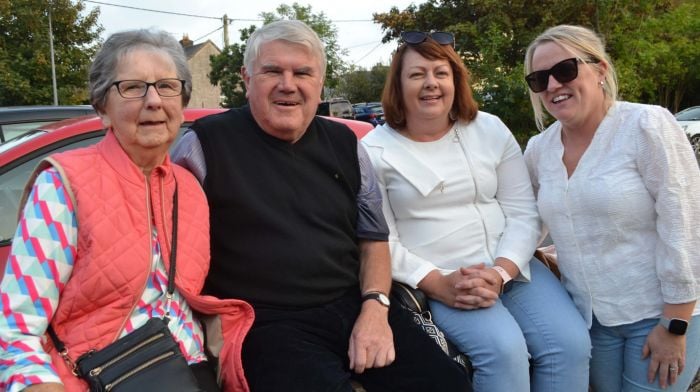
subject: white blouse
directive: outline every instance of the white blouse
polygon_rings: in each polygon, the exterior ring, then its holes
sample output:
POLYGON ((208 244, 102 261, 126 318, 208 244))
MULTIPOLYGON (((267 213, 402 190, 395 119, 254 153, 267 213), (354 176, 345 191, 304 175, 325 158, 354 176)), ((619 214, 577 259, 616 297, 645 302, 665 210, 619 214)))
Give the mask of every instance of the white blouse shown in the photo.
POLYGON ((437 269, 445 275, 460 268, 481 263, 491 266, 497 257, 505 257, 517 264, 521 272, 520 280, 529 280, 529 262, 532 257, 540 231, 534 196, 520 148, 508 128, 495 116, 480 111, 475 120, 467 124, 459 123, 441 139, 433 142, 414 142, 386 125, 378 127, 362 139, 377 174, 384 202, 383 211, 390 230, 389 242, 391 250, 393 279, 415 286, 431 271, 437 269))
MULTIPOLYGON (((656 106, 617 102, 609 110, 570 179, 562 160, 564 150, 561 140, 561 124, 557 122, 529 141, 525 156, 535 191, 540 215, 555 244, 563 282, 590 327, 593 312, 602 325, 613 326, 632 323, 643 319, 660 317, 664 303, 685 303, 696 300, 700 295, 700 170, 685 135, 667 109, 656 106)), ((693 313, 700 314, 700 303, 693 313)))

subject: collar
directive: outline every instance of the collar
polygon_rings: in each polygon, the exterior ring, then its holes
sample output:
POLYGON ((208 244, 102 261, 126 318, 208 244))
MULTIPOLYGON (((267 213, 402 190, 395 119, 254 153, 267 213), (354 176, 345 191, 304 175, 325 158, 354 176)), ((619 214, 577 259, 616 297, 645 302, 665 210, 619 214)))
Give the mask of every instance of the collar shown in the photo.
MULTIPOLYGON (((139 184, 143 184, 144 178, 144 174, 140 169, 130 158, 119 143, 111 128, 106 133, 104 138, 96 146, 98 151, 118 175, 130 182, 139 184)), ((172 167, 169 155, 166 154, 164 162, 153 169, 150 177, 156 177, 171 178, 172 167)))
POLYGON ((381 159, 396 170, 400 174, 420 192, 424 197, 429 194, 443 183, 444 179, 437 174, 425 163, 416 157, 407 147, 403 138, 397 131, 385 124, 376 128, 371 132, 365 136, 362 140, 368 147, 376 147, 381 149, 381 159))

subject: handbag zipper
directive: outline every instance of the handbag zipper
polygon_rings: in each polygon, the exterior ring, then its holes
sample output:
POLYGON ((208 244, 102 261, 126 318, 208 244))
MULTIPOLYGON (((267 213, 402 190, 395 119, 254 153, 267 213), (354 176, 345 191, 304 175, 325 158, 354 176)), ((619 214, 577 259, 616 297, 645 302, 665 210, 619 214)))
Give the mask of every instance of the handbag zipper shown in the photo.
POLYGON ((119 361, 125 357, 140 349, 144 346, 150 344, 150 343, 163 337, 165 333, 158 333, 140 343, 127 351, 105 363, 95 368, 90 370, 89 375, 93 377, 97 376, 104 370, 115 363, 119 361))
POLYGON ((130 377, 144 369, 171 356, 176 354, 172 352, 168 352, 153 358, 145 363, 135 368, 116 379, 115 381, 105 386, 105 391, 109 392, 111 390, 119 384, 130 377))
POLYGON ((406 292, 411 299, 414 303, 418 312, 422 314, 423 312, 422 308, 417 300, 411 291, 401 284, 399 284, 399 287, 406 292))

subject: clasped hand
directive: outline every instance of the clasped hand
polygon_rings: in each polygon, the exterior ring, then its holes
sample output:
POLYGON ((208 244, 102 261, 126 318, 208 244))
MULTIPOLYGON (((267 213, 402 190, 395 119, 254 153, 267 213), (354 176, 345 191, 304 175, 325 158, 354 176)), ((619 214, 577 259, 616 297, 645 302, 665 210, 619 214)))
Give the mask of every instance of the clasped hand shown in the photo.
POLYGON ((499 295, 501 283, 501 276, 495 271, 487 267, 482 263, 476 265, 460 269, 444 276, 441 285, 443 289, 434 297, 449 306, 467 310, 490 307, 496 303, 499 295))

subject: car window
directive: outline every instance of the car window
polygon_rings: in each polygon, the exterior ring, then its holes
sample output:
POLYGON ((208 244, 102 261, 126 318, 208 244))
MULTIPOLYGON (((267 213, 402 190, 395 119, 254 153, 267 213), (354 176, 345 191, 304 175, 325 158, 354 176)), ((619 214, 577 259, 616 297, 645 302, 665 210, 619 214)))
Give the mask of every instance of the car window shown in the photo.
POLYGON ((687 110, 685 110, 680 113, 677 113, 676 118, 679 121, 696 121, 700 120, 700 107, 696 107, 698 108, 694 108, 687 110))
MULTIPOLYGON (((17 225, 17 216, 20 206, 20 199, 26 183, 30 175, 40 160, 51 154, 82 147, 85 147, 96 143, 101 140, 104 134, 97 132, 87 138, 83 137, 67 143, 64 141, 57 143, 55 148, 50 147, 42 149, 40 153, 0 174, 0 245, 7 245, 14 235, 17 225)), ((190 124, 188 123, 180 128, 178 136, 181 136, 190 124)))
POLYGON ((20 208, 19 203, 26 181, 40 160, 50 154, 85 146, 93 144, 100 140, 103 136, 99 136, 81 140, 55 149, 49 150, 19 165, 0 175, 0 241, 10 240, 14 235, 17 224, 17 214, 20 208))
POLYGON ((339 117, 352 118, 352 107, 350 103, 346 101, 347 102, 331 102, 330 109, 331 116, 335 117, 339 117))
POLYGON ((42 121, 12 124, 8 124, 2 125, 2 142, 7 141, 11 139, 26 133, 31 130, 38 128, 41 126, 55 121, 54 119, 49 121, 42 121))

